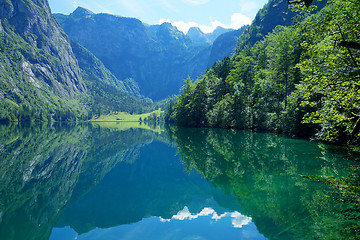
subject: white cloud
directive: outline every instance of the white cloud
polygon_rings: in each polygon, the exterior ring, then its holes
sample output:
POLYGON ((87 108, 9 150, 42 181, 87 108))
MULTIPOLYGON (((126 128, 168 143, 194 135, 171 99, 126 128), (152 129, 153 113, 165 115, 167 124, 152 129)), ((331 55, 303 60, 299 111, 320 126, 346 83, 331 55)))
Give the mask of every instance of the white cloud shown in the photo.
POLYGON ((166 219, 160 218, 161 223, 162 222, 169 222, 172 220, 180 220, 182 221, 187 220, 191 220, 196 219, 200 217, 207 216, 212 216, 211 218, 217 221, 222 219, 225 218, 231 218, 231 221, 235 229, 236 228, 241 228, 251 223, 252 219, 252 218, 245 216, 240 213, 236 211, 231 213, 227 212, 224 213, 220 215, 218 215, 214 209, 210 208, 204 208, 201 212, 197 214, 193 214, 189 211, 188 207, 185 206, 183 210, 180 211, 170 219, 166 219))
POLYGON ((184 4, 195 5, 201 5, 205 4, 210 0, 182 0, 182 2, 186 3, 184 4))
POLYGON ((231 214, 232 222, 233 226, 236 228, 242 228, 244 226, 248 225, 253 220, 249 217, 245 216, 238 212, 234 212, 231 214))
POLYGON ((251 24, 252 20, 252 19, 241 13, 234 13, 231 17, 231 28, 238 29, 243 26, 246 25, 251 24))
POLYGON ((192 215, 189 210, 188 207, 184 207, 184 209, 178 212, 178 214, 173 216, 172 219, 179 220, 187 220, 185 219, 191 220, 196 219, 199 217, 203 216, 207 216, 216 214, 215 210, 214 210, 210 208, 205 208, 198 214, 192 215))
POLYGON ((191 27, 196 27, 200 28, 202 32, 206 33, 210 33, 214 31, 217 27, 229 28, 234 29, 238 29, 243 26, 246 25, 251 24, 252 20, 252 19, 243 14, 239 13, 234 13, 231 17, 231 23, 229 24, 225 24, 217 20, 213 20, 211 16, 210 19, 210 25, 202 25, 195 22, 188 22, 180 21, 172 22, 168 19, 160 19, 159 24, 166 22, 172 23, 172 25, 176 26, 178 29, 186 34, 191 27))

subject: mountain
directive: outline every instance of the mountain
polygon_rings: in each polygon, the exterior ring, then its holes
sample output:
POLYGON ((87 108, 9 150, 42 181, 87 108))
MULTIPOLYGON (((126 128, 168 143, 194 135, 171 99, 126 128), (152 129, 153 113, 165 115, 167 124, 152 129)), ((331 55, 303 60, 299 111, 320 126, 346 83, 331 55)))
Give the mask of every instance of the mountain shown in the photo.
POLYGON ((190 29, 187 35, 180 31, 170 23, 164 23, 160 25, 148 25, 135 18, 129 18, 107 14, 95 14, 89 10, 79 7, 70 15, 54 14, 69 37, 87 49, 103 62, 104 66, 110 70, 116 78, 122 81, 126 79, 132 79, 139 85, 140 93, 155 100, 159 100, 178 93, 180 88, 187 76, 196 77, 204 73, 211 51, 212 42, 221 34, 231 30, 220 28, 216 29, 212 34, 204 34, 199 28, 194 28, 190 29))
POLYGON ((189 61, 189 66, 187 71, 189 76, 193 79, 197 79, 199 77, 204 73, 203 71, 199 73, 199 69, 208 69, 212 67, 215 62, 221 61, 227 56, 232 56, 235 50, 238 38, 239 38, 246 28, 248 26, 244 26, 238 30, 229 31, 217 37, 213 44, 209 46, 204 49, 191 59, 189 61))
POLYGON ((80 98, 86 94, 86 86, 82 80, 78 63, 73 53, 68 38, 56 20, 52 15, 47 1, 39 0, 30 1, 0 0, 0 95, 0 119, 14 119, 27 120, 34 114, 39 120, 52 117, 57 118, 71 108, 75 108, 83 116, 87 111, 80 106, 80 98))
POLYGON ((86 105, 90 111, 88 115, 89 119, 94 114, 98 115, 107 114, 114 111, 119 112, 139 113, 140 112, 149 111, 152 106, 152 102, 150 99, 146 99, 140 95, 138 84, 132 79, 126 79, 123 81, 118 80, 114 74, 104 66, 104 64, 89 51, 76 42, 72 40, 70 41, 75 57, 77 58, 79 65, 81 74, 88 91, 88 95, 86 105))
POLYGON ((206 34, 207 38, 213 43, 218 37, 228 32, 234 31, 234 29, 229 29, 218 26, 215 30, 211 33, 206 34))
MULTIPOLYGON (((300 12, 289 10, 289 5, 287 1, 283 0, 270 0, 263 8, 259 10, 254 19, 252 23, 246 30, 243 35, 239 39, 237 45, 237 52, 243 48, 247 45, 252 45, 261 40, 277 26, 279 25, 284 26, 289 26, 294 23, 294 17, 298 16, 300 12)), ((317 11, 312 11, 315 13, 323 8, 327 4, 327 0, 314 1, 313 5, 317 7, 317 11)))
POLYGON ((131 78, 135 80, 139 85, 142 94, 157 100, 177 93, 187 75, 186 71, 187 61, 191 56, 196 54, 199 50, 194 45, 191 40, 175 27, 168 23, 164 23, 160 25, 149 26, 134 18, 128 18, 106 14, 95 14, 90 11, 80 7, 68 16, 59 14, 55 15, 65 31, 70 37, 90 51, 103 62, 106 67, 120 80, 131 78))
POLYGON ((211 33, 204 34, 206 33, 202 32, 200 28, 196 27, 194 27, 190 28, 186 35, 187 36, 194 42, 192 43, 202 44, 206 44, 210 45, 213 44, 216 39, 220 36, 228 32, 230 32, 234 30, 232 29, 226 29, 219 26, 211 33))
POLYGON ((223 60, 225 56, 232 56, 235 50, 235 47, 239 38, 248 26, 243 26, 243 27, 237 30, 227 32, 222 34, 218 37, 217 37, 212 46, 211 49, 207 64, 207 67, 210 68, 214 63, 215 62, 223 60))
MULTIPOLYGON (((58 22, 53 16, 46 0, 26 0, 22 1, 8 0, 0 0, 0 116, 0 121, 61 120, 71 120, 86 119, 93 114, 106 113, 114 111, 142 112, 144 107, 149 106, 149 100, 137 98, 140 96, 137 84, 131 79, 118 80, 93 54, 69 39, 58 22)), ((82 16, 87 13, 82 12, 78 14, 82 16)))
POLYGON ((191 27, 188 31, 186 35, 187 36, 193 41, 193 43, 209 45, 212 43, 211 41, 206 34, 202 32, 200 28, 196 27, 191 27))

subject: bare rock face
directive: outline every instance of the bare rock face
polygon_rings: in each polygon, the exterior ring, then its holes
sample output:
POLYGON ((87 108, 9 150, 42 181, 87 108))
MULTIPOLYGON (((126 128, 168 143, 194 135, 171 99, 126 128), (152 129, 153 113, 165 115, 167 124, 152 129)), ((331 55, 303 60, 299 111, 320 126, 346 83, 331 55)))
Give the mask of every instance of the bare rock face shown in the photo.
MULTIPOLYGON (((10 57, 15 47, 19 55, 16 60, 7 58, 10 61, 2 61, 1 65, 7 65, 11 67, 17 64, 26 67, 20 72, 11 72, 4 75, 13 75, 17 79, 22 78, 37 88, 63 98, 73 98, 79 93, 84 93, 86 88, 81 78, 79 67, 67 37, 51 13, 50 8, 46 0, 25 0, 21 1, 15 0, 0 0, 0 18, 2 37, 7 40, 8 44, 5 43, 5 50, 2 54, 10 57), (15 46, 10 44, 17 44, 15 46)), ((19 86, 21 83, 14 81, 15 85, 19 86)), ((10 67, 4 71, 9 71, 10 67)), ((21 90, 25 87, 19 87, 21 90)))

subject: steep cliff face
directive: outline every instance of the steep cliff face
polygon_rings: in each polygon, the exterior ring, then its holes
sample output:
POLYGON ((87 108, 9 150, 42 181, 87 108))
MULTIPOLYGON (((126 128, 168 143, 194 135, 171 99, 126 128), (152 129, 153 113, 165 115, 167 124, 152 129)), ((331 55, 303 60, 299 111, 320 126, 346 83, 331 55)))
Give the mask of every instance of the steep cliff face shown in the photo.
POLYGON ((207 63, 207 67, 210 68, 214 63, 214 62, 223 60, 225 56, 232 56, 235 50, 236 45, 238 39, 247 27, 248 26, 245 26, 237 30, 227 32, 219 36, 214 42, 211 48, 211 52, 207 63))
POLYGON ((219 36, 224 34, 228 32, 234 31, 234 29, 227 29, 219 26, 211 33, 204 33, 200 28, 196 27, 194 27, 190 28, 186 35, 195 43, 203 44, 207 44, 211 45, 219 36))
POLYGON ((51 13, 47 0, 25 0, 21 1, 13 0, 0 0, 0 97, 0 120, 27 120, 31 118, 35 120, 59 119, 72 115, 76 118, 86 115, 87 111, 80 103, 80 98, 86 95, 86 87, 81 77, 79 67, 67 37, 51 13))
MULTIPOLYGON (((0 0, 0 121, 59 120, 57 121, 86 119, 93 114, 105 114, 111 111, 119 111, 138 112, 143 111, 142 107, 152 105, 148 101, 144 101, 136 97, 139 93, 138 87, 132 79, 119 80, 105 67, 101 61, 88 51, 69 39, 58 22, 54 17, 46 0, 0 0)), ((90 13, 79 11, 72 16, 76 19, 90 13)), ((111 51, 113 50, 104 44, 104 48, 99 48, 99 54, 103 51, 111 51)), ((103 34, 100 32, 93 35, 103 34)), ((105 19, 109 16, 103 16, 105 19)))
MULTIPOLYGON (((238 40, 237 46, 237 50, 241 50, 247 45, 254 45, 257 41, 261 40, 277 26, 279 25, 284 26, 290 26, 293 22, 294 17, 300 14, 299 12, 289 9, 289 5, 287 1, 280 0, 270 0, 263 8, 259 10, 254 19, 251 25, 246 29, 242 35, 238 40)), ((314 1, 313 4, 317 7, 317 11, 321 10, 327 3, 327 0, 320 1, 314 1)))
POLYGON ((193 28, 190 28, 186 35, 187 36, 195 43, 200 44, 209 45, 211 44, 211 40, 208 38, 206 34, 202 32, 200 28, 196 27, 191 27, 193 28))
POLYGON ((139 84, 140 93, 155 100, 159 100, 178 93, 185 80, 189 75, 193 80, 204 73, 208 65, 212 65, 214 61, 221 60, 226 56, 231 55, 236 45, 236 38, 242 33, 219 27, 213 33, 205 34, 198 28, 191 28, 186 35, 171 24, 167 23, 148 26, 137 19, 105 14, 96 14, 84 8, 78 7, 71 15, 54 14, 69 37, 87 49, 103 62, 106 67, 121 81, 130 78, 139 84), (223 35, 232 31, 233 34, 223 35), (217 44, 213 49, 213 42, 217 44), (224 46, 223 50, 218 47, 224 46))
POLYGON ((85 91, 85 85, 81 80, 79 68, 75 57, 73 53, 67 37, 57 22, 52 15, 48 4, 46 0, 21 1, 9 0, 0 0, 0 16, 4 31, 10 35, 17 35, 17 40, 26 45, 28 49, 25 50, 21 49, 24 75, 25 77, 37 79, 42 86, 40 88, 44 87, 47 88, 57 95, 64 96, 74 97, 76 93, 80 93, 85 91))

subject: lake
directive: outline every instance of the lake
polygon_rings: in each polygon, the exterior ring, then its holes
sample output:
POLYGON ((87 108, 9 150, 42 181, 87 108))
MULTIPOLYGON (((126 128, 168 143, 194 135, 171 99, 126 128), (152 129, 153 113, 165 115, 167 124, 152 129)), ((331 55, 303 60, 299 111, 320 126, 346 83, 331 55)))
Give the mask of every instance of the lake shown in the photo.
POLYGON ((130 239, 182 239, 186 240, 219 239, 306 239, 356 239, 360 236, 359 214, 353 204, 335 193, 335 189, 322 183, 309 180, 306 176, 332 176, 336 179, 354 174, 351 170, 360 166, 358 158, 339 147, 303 140, 286 138, 269 133, 215 129, 189 129, 170 126, 151 126, 134 123, 99 123, 65 124, 20 124, 0 125, 0 239, 6 240, 47 239, 54 240, 89 239, 93 240, 130 239))

